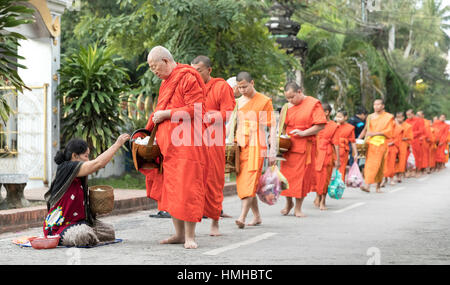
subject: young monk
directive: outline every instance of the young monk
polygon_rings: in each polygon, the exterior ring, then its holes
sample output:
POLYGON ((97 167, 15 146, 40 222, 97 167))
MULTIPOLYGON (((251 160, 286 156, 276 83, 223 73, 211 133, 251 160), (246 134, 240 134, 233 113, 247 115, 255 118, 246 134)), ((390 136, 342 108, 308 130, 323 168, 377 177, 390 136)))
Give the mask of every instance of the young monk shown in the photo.
POLYGON ((340 155, 339 153, 340 163, 339 171, 342 175, 342 179, 345 183, 346 168, 349 158, 349 153, 350 151, 349 146, 351 143, 353 159, 356 162, 358 154, 356 146, 355 135, 354 131, 355 127, 347 122, 348 116, 346 110, 339 110, 336 114, 335 119, 338 125, 337 133, 337 137, 339 145, 340 155))
POLYGON ((449 125, 445 123, 446 117, 443 113, 439 118, 434 125, 436 130, 436 142, 437 146, 435 160, 436 158, 436 164, 437 170, 442 170, 445 166, 446 160, 446 156, 448 156, 448 147, 447 138, 449 134, 450 127, 449 125))
POLYGON ((319 100, 304 94, 301 87, 294 82, 287 84, 284 89, 285 97, 289 103, 285 121, 286 127, 286 132, 291 138, 292 146, 283 156, 285 160, 281 162, 281 172, 287 178, 289 185, 289 189, 282 191, 281 195, 286 197, 286 203, 285 208, 281 211, 282 215, 288 215, 291 209, 294 207, 293 198, 295 198, 295 204, 294 215, 297 217, 303 217, 307 216, 302 212, 302 203, 307 194, 313 190, 315 186, 315 170, 316 164, 315 160, 316 152, 316 134, 320 131, 325 128, 327 121, 324 111, 319 100))
POLYGON ((224 175, 225 171, 225 126, 227 119, 227 112, 232 112, 236 104, 233 90, 224 79, 211 77, 212 67, 211 60, 205 56, 198 56, 190 63, 200 74, 205 84, 206 90, 206 100, 205 105, 207 113, 205 115, 208 126, 207 133, 207 138, 211 141, 207 142, 210 159, 208 163, 210 167, 207 178, 207 191, 204 216, 212 219, 210 236, 219 236, 219 220, 222 212, 223 192, 225 181, 224 175))
POLYGON ((403 178, 405 177, 406 166, 408 157, 408 151, 410 147, 411 142, 413 138, 412 126, 405 122, 405 117, 403 112, 397 112, 396 115, 395 122, 400 129, 399 144, 398 162, 395 165, 395 171, 397 178, 397 182, 401 183, 403 178))
POLYGON ((206 127, 203 122, 205 95, 205 87, 202 77, 194 68, 188 65, 176 63, 171 54, 165 47, 157 46, 150 51, 147 61, 151 71, 163 81, 159 90, 158 101, 155 110, 149 118, 146 129, 151 130, 157 126, 156 139, 163 157, 163 172, 153 171, 146 174, 147 178, 146 185, 150 197, 158 202, 158 210, 167 212, 171 215, 175 230, 175 235, 162 241, 161 244, 173 244, 182 243, 186 249, 194 249, 198 247, 195 238, 196 223, 201 221, 205 207, 205 198, 207 186, 208 160, 208 150, 202 142, 202 136, 206 127))
POLYGON ((242 229, 246 226, 245 221, 250 208, 253 213, 253 221, 247 224, 247 226, 253 226, 260 225, 262 221, 256 196, 256 191, 263 167, 264 157, 268 156, 270 165, 275 164, 276 148, 271 147, 268 153, 265 142, 265 129, 270 127, 270 134, 269 141, 271 146, 275 146, 276 134, 275 118, 273 114, 272 100, 268 97, 256 91, 254 87, 254 81, 251 75, 247 72, 243 71, 238 74, 236 78, 239 91, 242 95, 237 101, 238 108, 236 137, 240 150, 240 171, 236 178, 237 193, 242 202, 241 214, 235 222, 238 228, 242 229))
POLYGON ((387 148, 386 138, 392 137, 393 127, 394 122, 393 119, 393 115, 384 111, 384 99, 376 99, 373 104, 374 112, 368 116, 368 123, 364 131, 364 136, 368 144, 364 174, 365 184, 360 187, 364 192, 370 192, 370 185, 376 183, 376 193, 382 193, 380 186, 383 179, 385 156, 387 148))
POLYGON ((417 117, 419 117, 424 123, 424 133, 422 139, 422 156, 423 162, 422 169, 423 173, 430 173, 430 157, 431 139, 432 141, 431 134, 431 125, 430 121, 425 118, 424 113, 423 111, 418 111, 417 113, 417 117))
MULTIPOLYGON (((420 171, 423 167, 423 153, 422 146, 423 136, 425 132, 424 129, 424 124, 423 120, 415 115, 412 109, 409 109, 406 113, 408 119, 405 121, 412 126, 413 138, 411 143, 411 147, 415 160, 415 169, 412 171, 414 176, 417 178, 420 177, 421 171, 420 171)), ((409 157, 409 151, 408 154, 409 157)))
POLYGON ((65 148, 57 152, 54 160, 58 166, 56 174, 49 190, 45 193, 44 197, 47 203, 48 214, 44 222, 43 229, 45 236, 56 235, 60 235, 60 244, 66 246, 91 246, 103 241, 110 241, 115 239, 114 228, 110 225, 100 222, 93 214, 89 206, 89 201, 87 181, 88 175, 92 174, 104 167, 112 159, 115 154, 129 138, 129 134, 122 134, 110 148, 93 160, 89 160, 90 150, 86 141, 79 139, 73 139, 68 142, 65 148))
POLYGON ((385 159, 384 172, 384 180, 381 185, 382 188, 389 182, 390 185, 394 185, 396 184, 394 180, 395 172, 395 165, 398 159, 399 147, 402 134, 402 129, 400 125, 394 120, 393 128, 392 137, 386 139, 387 147, 387 151, 385 159))
POLYGON ((327 210, 325 202, 328 188, 331 179, 333 166, 339 169, 340 164, 339 153, 339 146, 337 132, 338 126, 334 121, 330 119, 332 108, 330 104, 326 103, 322 103, 322 107, 324 111, 327 121, 325 128, 317 133, 317 147, 315 160, 316 193, 315 206, 322 210, 327 210))

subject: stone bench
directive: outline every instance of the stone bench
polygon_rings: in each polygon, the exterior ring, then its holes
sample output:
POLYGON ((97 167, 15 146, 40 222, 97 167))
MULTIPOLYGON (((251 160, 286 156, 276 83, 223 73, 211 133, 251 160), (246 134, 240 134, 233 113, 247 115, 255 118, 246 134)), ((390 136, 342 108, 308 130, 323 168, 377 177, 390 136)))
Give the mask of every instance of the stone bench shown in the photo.
POLYGON ((5 199, 2 199, 0 194, 0 210, 9 209, 28 207, 30 203, 24 196, 24 189, 28 181, 28 175, 24 174, 0 174, 0 190, 2 186, 6 189, 7 194, 5 199))

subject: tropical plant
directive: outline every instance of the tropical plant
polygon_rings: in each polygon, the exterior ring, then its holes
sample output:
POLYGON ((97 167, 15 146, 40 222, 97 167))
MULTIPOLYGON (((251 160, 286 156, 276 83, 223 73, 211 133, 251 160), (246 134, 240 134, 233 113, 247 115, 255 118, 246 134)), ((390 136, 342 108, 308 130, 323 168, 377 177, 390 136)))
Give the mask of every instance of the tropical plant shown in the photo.
MULTIPOLYGON (((2 0, 0 2, 0 87, 7 86, 12 86, 18 91, 22 91, 24 84, 17 71, 17 68, 25 69, 26 67, 17 63, 17 59, 25 59, 17 54, 18 41, 26 39, 24 36, 16 32, 12 32, 7 29, 16 27, 23 24, 30 23, 32 20, 30 16, 34 11, 22 5, 24 1, 2 0)), ((5 124, 8 119, 11 110, 1 92, 0 94, 0 118, 5 124)))
POLYGON ((62 140, 68 140, 74 137, 82 138, 87 141, 94 156, 104 151, 113 143, 115 138, 119 135, 120 127, 124 125, 124 120, 120 117, 121 103, 121 94, 127 90, 126 82, 129 78, 127 70, 118 64, 119 58, 114 58, 112 49, 91 45, 86 48, 80 47, 79 52, 67 56, 63 59, 60 70, 61 82, 58 88, 60 99, 64 102, 63 109, 64 116, 62 120, 62 140))

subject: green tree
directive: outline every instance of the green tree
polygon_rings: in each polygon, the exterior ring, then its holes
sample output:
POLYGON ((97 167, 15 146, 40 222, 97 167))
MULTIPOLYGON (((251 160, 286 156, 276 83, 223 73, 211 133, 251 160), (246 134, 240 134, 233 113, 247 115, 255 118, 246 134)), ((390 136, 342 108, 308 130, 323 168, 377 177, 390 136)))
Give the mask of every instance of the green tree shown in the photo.
MULTIPOLYGON (((23 24, 29 23, 32 21, 30 16, 33 12, 33 10, 23 6, 24 1, 1 0, 0 3, 0 87, 13 86, 16 90, 21 92, 25 86, 17 71, 17 68, 21 68, 25 69, 26 67, 17 63, 17 59, 25 59, 17 53, 18 41, 26 39, 24 36, 18 33, 7 30, 23 24)), ((11 110, 1 92, 0 94, 0 119, 5 123, 8 119, 11 110)))
POLYGON ((95 45, 85 48, 81 47, 78 53, 71 54, 63 59, 60 70, 61 82, 58 88, 60 98, 64 103, 61 113, 65 113, 61 123, 62 127, 62 139, 66 140, 76 137, 82 138, 87 141, 94 156, 103 152, 111 145, 120 133, 120 127, 125 123, 120 116, 121 94, 127 90, 126 82, 129 78, 126 70, 118 64, 118 59, 113 57, 113 53, 111 49, 95 45))

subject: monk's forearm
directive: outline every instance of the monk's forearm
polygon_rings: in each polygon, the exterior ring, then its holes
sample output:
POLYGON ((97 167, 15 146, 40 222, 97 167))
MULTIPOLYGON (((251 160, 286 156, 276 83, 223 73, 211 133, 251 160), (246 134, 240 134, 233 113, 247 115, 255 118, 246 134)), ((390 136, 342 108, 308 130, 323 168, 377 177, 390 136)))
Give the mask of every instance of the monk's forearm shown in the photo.
POLYGON ((326 124, 322 124, 318 125, 314 125, 310 128, 304 131, 303 132, 304 136, 310 136, 315 135, 323 129, 324 129, 325 125, 326 124))

